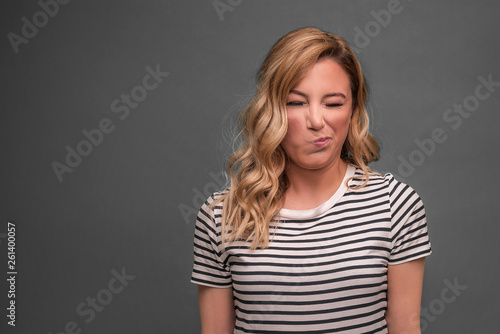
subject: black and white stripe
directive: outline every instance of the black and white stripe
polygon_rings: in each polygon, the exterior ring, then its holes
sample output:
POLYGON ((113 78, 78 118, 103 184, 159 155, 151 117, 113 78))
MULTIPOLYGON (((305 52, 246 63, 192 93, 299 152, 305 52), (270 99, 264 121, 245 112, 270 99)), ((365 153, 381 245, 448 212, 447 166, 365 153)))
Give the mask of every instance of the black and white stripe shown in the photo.
MULTIPOLYGON (((220 238, 222 206, 218 206, 212 211, 208 206, 220 193, 213 194, 202 207, 197 217, 194 239, 194 263, 191 282, 214 287, 233 287, 236 316, 235 333, 388 333, 385 318, 387 303, 387 266, 402 263, 429 255, 431 251, 423 204, 417 193, 409 186, 396 180, 390 173, 383 176, 372 175, 367 185, 359 190, 351 190, 343 184, 329 200, 317 208, 310 210, 293 210, 283 209, 280 213, 280 221, 271 222, 270 243, 267 249, 250 251, 248 245, 241 241, 233 242, 222 252, 220 238)), ((362 175, 362 170, 349 166, 344 179, 362 175)), ((350 181, 353 185, 362 180, 354 179, 350 181)))

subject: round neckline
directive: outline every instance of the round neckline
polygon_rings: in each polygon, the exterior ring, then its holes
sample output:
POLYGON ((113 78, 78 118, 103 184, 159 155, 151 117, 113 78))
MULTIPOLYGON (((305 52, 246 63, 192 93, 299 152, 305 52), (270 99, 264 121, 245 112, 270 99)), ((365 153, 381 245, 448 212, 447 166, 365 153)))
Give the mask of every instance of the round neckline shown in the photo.
POLYGON ((348 164, 345 174, 341 183, 339 187, 333 195, 325 202, 315 208, 302 210, 287 209, 283 208, 280 210, 279 215, 281 218, 296 219, 307 219, 314 218, 320 215, 325 212, 333 206, 343 196, 347 189, 346 182, 350 177, 354 176, 356 168, 348 164))

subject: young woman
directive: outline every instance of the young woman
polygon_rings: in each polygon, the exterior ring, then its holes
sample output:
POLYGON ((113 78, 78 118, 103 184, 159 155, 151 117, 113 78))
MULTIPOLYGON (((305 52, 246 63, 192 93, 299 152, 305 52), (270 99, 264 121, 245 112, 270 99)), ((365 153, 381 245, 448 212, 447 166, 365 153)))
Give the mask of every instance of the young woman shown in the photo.
POLYGON ((283 37, 272 47, 259 72, 255 95, 240 117, 242 144, 227 162, 232 185, 223 191, 213 194, 200 209, 194 234, 194 265, 191 281, 198 284, 202 334, 247 333, 372 333, 411 334, 420 333, 420 307, 425 257, 431 253, 423 204, 415 191, 389 174, 382 175, 372 171, 366 164, 379 158, 379 146, 368 130, 368 119, 365 107, 367 96, 366 85, 358 62, 352 50, 342 38, 315 28, 303 28, 291 32, 283 37))

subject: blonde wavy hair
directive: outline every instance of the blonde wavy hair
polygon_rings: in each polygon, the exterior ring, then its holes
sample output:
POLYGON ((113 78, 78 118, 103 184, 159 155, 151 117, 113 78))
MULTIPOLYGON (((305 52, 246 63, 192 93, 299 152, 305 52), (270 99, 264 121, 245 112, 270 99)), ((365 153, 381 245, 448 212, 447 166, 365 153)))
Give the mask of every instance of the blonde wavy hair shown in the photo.
POLYGON ((341 151, 341 159, 348 164, 363 170, 365 175, 363 182, 352 188, 357 189, 365 186, 372 171, 366 164, 379 158, 379 145, 369 132, 369 120, 365 106, 367 98, 367 89, 360 65, 354 53, 345 40, 338 36, 315 28, 308 27, 295 30, 285 35, 275 43, 266 57, 258 73, 256 91, 251 101, 241 113, 238 119, 240 146, 228 159, 227 166, 230 178, 230 187, 223 192, 212 203, 212 208, 223 201, 222 218, 222 249, 229 242, 238 240, 251 241, 250 249, 267 248, 269 243, 269 225, 272 220, 277 218, 282 206, 282 201, 289 184, 286 174, 286 169, 288 157, 281 144, 288 128, 286 105, 288 94, 300 81, 311 67, 320 59, 329 58, 341 65, 350 78, 353 101, 353 111, 347 137, 341 151))

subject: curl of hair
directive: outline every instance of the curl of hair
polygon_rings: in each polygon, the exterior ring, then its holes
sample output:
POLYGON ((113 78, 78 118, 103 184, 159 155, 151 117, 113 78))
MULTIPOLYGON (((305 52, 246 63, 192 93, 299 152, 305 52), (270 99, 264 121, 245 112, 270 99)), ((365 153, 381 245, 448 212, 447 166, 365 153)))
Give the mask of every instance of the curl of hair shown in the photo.
POLYGON ((379 145, 369 132, 369 120, 365 106, 367 98, 367 89, 360 65, 354 53, 345 40, 338 36, 318 29, 309 27, 295 30, 289 33, 276 42, 266 57, 258 73, 256 91, 252 99, 238 118, 239 132, 238 137, 242 138, 240 147, 228 158, 227 165, 231 186, 212 203, 212 207, 223 201, 222 220, 222 249, 227 243, 238 240, 251 241, 250 249, 267 248, 269 243, 269 226, 271 221, 277 218, 282 206, 282 200, 289 185, 286 175, 287 155, 281 145, 287 131, 286 101, 289 93, 306 74, 311 67, 321 59, 326 58, 332 59, 342 66, 350 78, 353 101, 353 111, 347 137, 341 151, 341 159, 348 164, 364 170, 364 181, 351 189, 359 189, 366 185, 372 170, 366 165, 379 158, 379 145))

